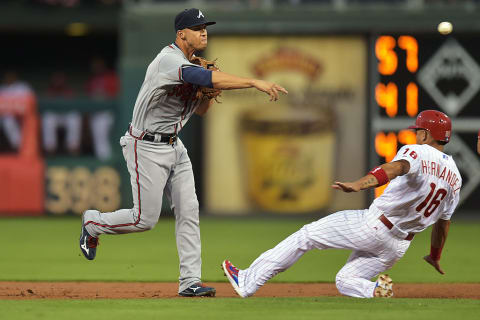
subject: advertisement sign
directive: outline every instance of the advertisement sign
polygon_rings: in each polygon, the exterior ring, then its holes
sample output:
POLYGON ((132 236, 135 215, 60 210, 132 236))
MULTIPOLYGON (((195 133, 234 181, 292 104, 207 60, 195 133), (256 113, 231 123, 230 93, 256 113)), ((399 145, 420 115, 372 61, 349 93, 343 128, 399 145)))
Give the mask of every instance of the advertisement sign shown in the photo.
POLYGON ((366 46, 362 38, 350 37, 215 37, 209 42, 208 59, 216 59, 222 71, 240 76, 262 79, 280 84, 288 90, 289 94, 280 98, 277 102, 269 102, 269 96, 254 89, 223 91, 220 104, 213 105, 207 116, 205 165, 206 205, 208 211, 220 214, 235 214, 259 211, 293 214, 362 207, 364 198, 356 196, 350 197, 347 203, 342 196, 332 192, 331 185, 334 179, 352 179, 365 172, 365 120, 366 46))
POLYGON ((0 93, 0 179, 2 183, 0 187, 0 216, 37 215, 51 214, 56 215, 74 214, 79 215, 85 210, 94 208, 106 212, 117 210, 121 205, 123 159, 115 151, 115 141, 113 133, 114 113, 115 104, 111 101, 103 102, 58 99, 39 102, 32 90, 22 86, 23 90, 9 90, 3 89, 0 93), (86 105, 94 110, 89 110, 86 105))
POLYGON ((44 161, 40 155, 40 149, 38 143, 39 120, 37 109, 36 96, 29 90, 5 90, 0 91, 0 115, 2 135, 3 139, 1 143, 0 162, 0 215, 41 215, 44 211, 44 174, 45 166, 44 161))

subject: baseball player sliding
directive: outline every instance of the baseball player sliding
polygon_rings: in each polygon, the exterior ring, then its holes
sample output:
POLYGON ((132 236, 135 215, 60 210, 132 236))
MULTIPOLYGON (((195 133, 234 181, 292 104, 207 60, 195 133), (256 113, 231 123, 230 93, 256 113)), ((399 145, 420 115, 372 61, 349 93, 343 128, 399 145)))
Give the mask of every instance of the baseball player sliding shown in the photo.
POLYGON ((450 219, 458 203, 462 180, 453 158, 443 152, 444 146, 449 141, 451 133, 451 120, 443 113, 431 109, 418 114, 415 125, 408 127, 416 130, 416 144, 403 146, 392 161, 373 169, 365 176, 353 182, 335 182, 332 188, 346 192, 355 192, 383 185, 390 182, 382 195, 373 201, 369 209, 340 211, 306 225, 273 248, 260 255, 247 269, 241 270, 237 268, 229 261, 225 260, 222 265, 225 274, 240 297, 248 297, 254 294, 260 287, 277 274, 289 268, 306 252, 313 249, 349 249, 353 251, 344 266, 336 276, 336 285, 340 293, 348 296, 364 298, 393 296, 392 281, 388 275, 379 274, 392 267, 405 253, 415 235, 434 223, 431 239, 431 253, 423 258, 443 275, 444 273, 439 264, 441 252, 446 240, 450 224, 450 219), (369 280, 379 275, 376 283, 369 280))
POLYGON ((126 133, 120 140, 124 156, 131 179, 133 198, 133 208, 103 213, 96 210, 86 210, 82 216, 82 227, 80 239, 80 248, 85 257, 91 261, 95 258, 99 235, 105 234, 117 234, 146 231, 152 229, 158 221, 161 211, 163 193, 169 199, 176 218, 176 240, 180 264, 179 291, 180 296, 215 296, 215 288, 204 286, 201 281, 201 250, 199 220, 199 206, 196 194, 192 167, 186 148, 177 136, 193 113, 204 115, 212 104, 213 99, 196 95, 201 88, 211 88, 219 90, 253 88, 268 94, 271 100, 278 100, 279 92, 288 93, 285 89, 277 84, 257 79, 243 78, 218 71, 209 70, 191 62, 196 58, 194 53, 207 47, 207 26, 216 23, 208 21, 200 10, 192 8, 181 12, 175 18, 176 41, 165 47, 149 65, 134 107, 132 121, 126 133))

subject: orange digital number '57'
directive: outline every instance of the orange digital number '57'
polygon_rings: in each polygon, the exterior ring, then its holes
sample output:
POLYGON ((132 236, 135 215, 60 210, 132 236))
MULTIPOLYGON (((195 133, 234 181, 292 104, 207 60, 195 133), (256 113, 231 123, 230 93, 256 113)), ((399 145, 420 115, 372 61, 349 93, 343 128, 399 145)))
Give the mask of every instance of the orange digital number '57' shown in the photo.
MULTIPOLYGON (((381 36, 377 38, 375 45, 375 54, 379 61, 378 68, 379 73, 383 75, 391 75, 396 72, 398 65, 398 58, 397 54, 394 50, 397 43, 394 37, 390 36, 381 36)), ((406 66, 408 71, 415 73, 418 68, 418 42, 413 36, 400 36, 398 39, 398 47, 406 51, 406 66)))

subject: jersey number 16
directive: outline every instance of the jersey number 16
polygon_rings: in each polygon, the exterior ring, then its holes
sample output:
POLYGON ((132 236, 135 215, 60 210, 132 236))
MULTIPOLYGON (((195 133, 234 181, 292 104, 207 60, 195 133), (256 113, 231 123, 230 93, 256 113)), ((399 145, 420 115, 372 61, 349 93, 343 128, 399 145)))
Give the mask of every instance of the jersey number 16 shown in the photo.
POLYGON ((419 212, 423 210, 426 207, 424 214, 425 217, 429 217, 438 207, 440 203, 445 197, 447 193, 448 192, 444 189, 440 188, 435 192, 436 186, 435 182, 430 184, 431 190, 425 200, 416 207, 416 211, 419 212), (436 194, 433 196, 434 192, 436 194))

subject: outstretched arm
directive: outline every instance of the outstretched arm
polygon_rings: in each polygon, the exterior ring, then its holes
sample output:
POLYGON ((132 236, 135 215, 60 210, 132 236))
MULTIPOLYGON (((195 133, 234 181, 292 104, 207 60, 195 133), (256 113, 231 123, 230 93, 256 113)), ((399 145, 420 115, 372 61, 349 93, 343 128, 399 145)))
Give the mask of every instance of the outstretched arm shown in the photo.
POLYGON ((353 182, 340 182, 336 181, 332 187, 332 188, 346 192, 356 192, 385 184, 387 182, 399 176, 406 174, 410 169, 410 165, 408 161, 404 160, 400 160, 383 164, 369 172, 368 174, 361 178, 353 182), (385 181, 378 181, 380 180, 387 180, 385 181))
POLYGON ((274 100, 274 101, 278 100, 279 92, 286 94, 289 92, 284 88, 274 83, 262 80, 257 79, 245 78, 229 74, 219 71, 212 71, 212 82, 214 88, 223 90, 238 89, 251 88, 253 87, 260 91, 267 93, 270 97, 270 101, 274 100))
POLYGON ((445 220, 439 219, 434 225, 432 229, 431 238, 431 251, 430 255, 425 256, 424 260, 431 265, 441 274, 446 274, 441 268, 439 264, 440 259, 442 250, 446 241, 448 235, 450 224, 450 220, 445 220))

